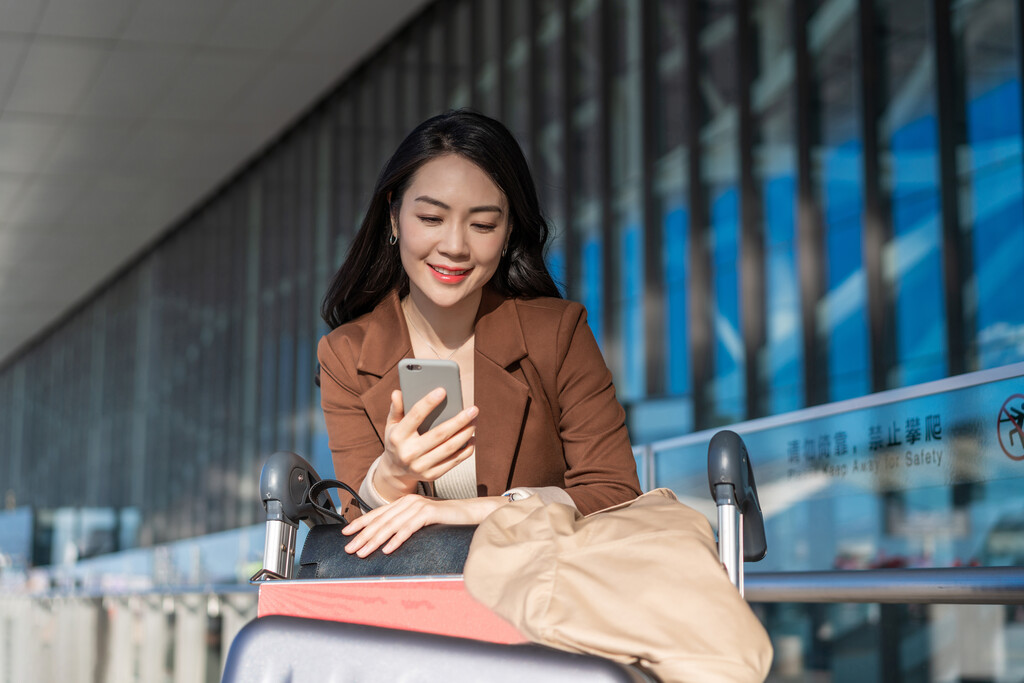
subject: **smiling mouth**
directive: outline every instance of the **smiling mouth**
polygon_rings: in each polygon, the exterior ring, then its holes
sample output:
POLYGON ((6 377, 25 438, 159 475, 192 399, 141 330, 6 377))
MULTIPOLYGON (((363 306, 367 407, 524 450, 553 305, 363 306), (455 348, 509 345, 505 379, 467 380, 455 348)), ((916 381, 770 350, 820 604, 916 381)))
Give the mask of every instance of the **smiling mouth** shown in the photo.
POLYGON ((465 275, 473 269, 452 269, 433 265, 429 266, 436 272, 442 275, 456 277, 465 275))
POLYGON ((457 284, 464 280, 473 269, 472 268, 464 269, 448 268, 431 264, 428 264, 431 269, 434 276, 439 282, 447 284, 457 284))

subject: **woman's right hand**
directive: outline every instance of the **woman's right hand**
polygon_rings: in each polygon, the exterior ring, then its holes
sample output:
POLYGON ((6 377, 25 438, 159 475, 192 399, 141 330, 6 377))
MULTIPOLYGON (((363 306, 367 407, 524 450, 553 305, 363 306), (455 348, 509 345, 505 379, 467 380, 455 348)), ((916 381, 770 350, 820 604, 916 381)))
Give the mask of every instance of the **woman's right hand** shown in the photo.
POLYGON ((385 428, 383 454, 375 471, 373 484, 385 499, 392 500, 415 491, 418 481, 433 482, 474 453, 475 418, 480 410, 475 406, 471 406, 421 435, 418 431, 419 425, 445 398, 444 388, 437 388, 418 401, 408 412, 404 411, 401 391, 395 390, 391 396, 391 405, 385 428))

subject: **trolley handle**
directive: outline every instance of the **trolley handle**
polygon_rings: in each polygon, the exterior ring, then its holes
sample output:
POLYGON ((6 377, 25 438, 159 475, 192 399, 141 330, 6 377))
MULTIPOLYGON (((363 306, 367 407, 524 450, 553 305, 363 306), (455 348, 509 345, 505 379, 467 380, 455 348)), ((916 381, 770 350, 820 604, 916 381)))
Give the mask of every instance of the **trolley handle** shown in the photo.
MULTIPOLYGON (((262 503, 267 513, 267 521, 278 520, 294 526, 300 521, 305 521, 308 526, 323 524, 339 523, 336 519, 322 513, 309 499, 308 494, 313 485, 320 481, 320 477, 310 463, 295 453, 284 451, 278 451, 269 456, 263 467, 260 478, 260 491, 262 503)), ((329 510, 334 510, 334 505, 327 492, 321 494, 319 504, 329 510)))
POLYGON ((753 471, 745 444, 737 433, 724 429, 712 437, 708 451, 708 476, 710 492, 718 508, 719 530, 719 554, 732 582, 743 593, 743 572, 742 561, 757 562, 766 555, 767 547, 762 512, 760 508, 753 471))
POLYGON ((339 524, 339 518, 331 515, 335 508, 329 494, 325 491, 317 495, 319 507, 311 502, 309 496, 310 488, 321 480, 312 465, 295 453, 280 450, 269 456, 263 467, 260 478, 260 490, 261 500, 266 513, 266 534, 263 567, 249 580, 256 581, 293 578, 298 521, 305 521, 308 526, 323 524, 339 524))

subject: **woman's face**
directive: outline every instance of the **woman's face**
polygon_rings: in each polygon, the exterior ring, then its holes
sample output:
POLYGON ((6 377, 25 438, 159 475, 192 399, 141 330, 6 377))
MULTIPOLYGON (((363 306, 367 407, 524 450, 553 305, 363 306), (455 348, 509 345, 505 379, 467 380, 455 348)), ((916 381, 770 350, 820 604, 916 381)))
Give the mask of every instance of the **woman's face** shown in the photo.
POLYGON ((509 231, 507 202, 503 193, 480 167, 460 156, 450 154, 433 159, 419 168, 403 196, 397 220, 398 247, 403 266, 409 277, 411 294, 414 302, 421 306, 429 302, 439 307, 449 308, 463 302, 475 304, 482 288, 493 276, 499 264, 509 231))

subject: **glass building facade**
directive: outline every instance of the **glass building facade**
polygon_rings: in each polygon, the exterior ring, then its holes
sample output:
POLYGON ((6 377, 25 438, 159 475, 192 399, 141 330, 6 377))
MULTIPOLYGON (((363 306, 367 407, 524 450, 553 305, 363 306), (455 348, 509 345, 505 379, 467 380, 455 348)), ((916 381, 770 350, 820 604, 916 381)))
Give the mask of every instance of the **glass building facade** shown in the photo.
MULTIPOLYGON (((56 326, 0 368, 0 483, 8 508, 114 508, 108 537, 145 546, 259 523, 257 484, 263 458, 279 448, 306 454, 322 472, 331 470, 314 378, 316 341, 327 329, 316 313, 328 279, 342 261, 382 164, 404 134, 429 114, 466 106, 500 118, 515 132, 530 160, 554 234, 548 261, 566 296, 584 302, 626 408, 635 444, 1024 361, 1024 315, 1019 278, 1024 271, 1024 9, 1011 0, 441 0, 422 13, 147 252, 56 326)), ((981 506, 986 494, 946 484, 922 491, 877 491, 800 509, 820 535, 855 518, 864 529, 887 526, 862 510, 934 506, 936 497, 981 506)), ((1020 471, 985 489, 1020 507, 1020 471)), ((823 624, 822 613, 796 617, 781 607, 775 623, 823 624)), ((903 611, 878 623, 914 625, 920 614, 903 611)), ((779 532, 794 553, 800 542, 779 532)))

